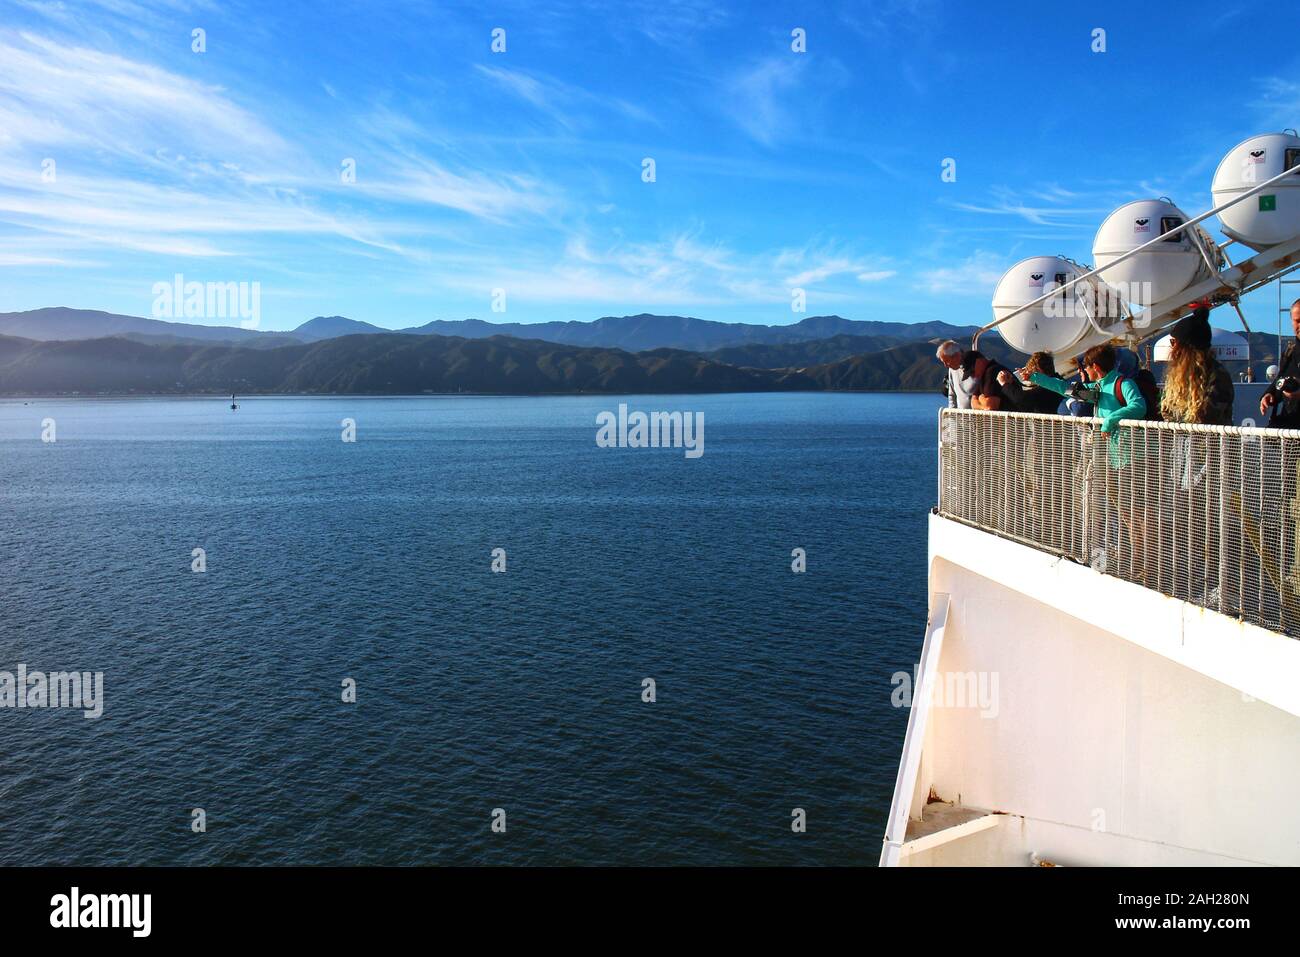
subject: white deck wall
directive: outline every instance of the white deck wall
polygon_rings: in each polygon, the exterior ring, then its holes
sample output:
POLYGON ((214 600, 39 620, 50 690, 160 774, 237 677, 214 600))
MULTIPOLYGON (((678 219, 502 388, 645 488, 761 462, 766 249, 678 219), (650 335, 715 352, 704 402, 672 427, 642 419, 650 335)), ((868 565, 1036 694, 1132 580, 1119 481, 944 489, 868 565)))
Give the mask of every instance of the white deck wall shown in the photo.
POLYGON ((938 699, 930 718, 911 815, 917 817, 931 788, 945 801, 1009 814, 997 827, 911 856, 903 864, 1026 864, 1030 853, 1063 864, 1300 864, 1300 815, 1294 809, 1300 783, 1300 642, 1237 622, 935 515, 931 520, 930 592, 950 595, 949 619, 939 667, 940 675, 972 673, 987 692, 996 686, 993 714, 983 717, 977 701, 955 708, 938 699))

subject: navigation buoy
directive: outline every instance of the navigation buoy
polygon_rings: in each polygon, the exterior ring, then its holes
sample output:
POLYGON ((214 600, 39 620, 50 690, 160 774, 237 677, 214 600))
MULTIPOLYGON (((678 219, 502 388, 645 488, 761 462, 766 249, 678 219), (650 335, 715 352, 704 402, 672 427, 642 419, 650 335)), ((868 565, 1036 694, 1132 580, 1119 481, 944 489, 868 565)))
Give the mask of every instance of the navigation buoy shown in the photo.
MULTIPOLYGON (((1221 256, 1211 238, 1197 227, 1192 227, 1104 271, 1101 276, 1108 285, 1116 288, 1125 301, 1145 307, 1171 298, 1198 280, 1209 277, 1210 271, 1194 240, 1193 231, 1213 260, 1221 256)), ((1188 218, 1178 207, 1166 199, 1133 201, 1116 209, 1103 222, 1094 238, 1093 255, 1099 269, 1109 265, 1122 255, 1186 222, 1188 218)))
MULTIPOLYGON (((1122 317, 1118 296, 1091 278, 1058 293, 1035 308, 1020 312, 997 327, 1006 342, 1014 348, 1027 354, 1043 351, 1055 354, 1063 353, 1086 336, 1091 328, 1090 313, 1103 327, 1122 317)), ((995 290, 992 305, 995 321, 1086 273, 1090 269, 1061 256, 1038 256, 1021 260, 1004 273, 995 290)))
MULTIPOLYGON (((1218 214, 1223 233, 1258 252, 1300 234, 1300 168, 1293 179, 1285 179, 1263 192, 1241 201, 1218 214)), ((1249 138, 1232 149, 1219 164, 1214 175, 1212 186, 1214 204, 1218 206, 1291 168, 1300 167, 1300 138, 1292 129, 1279 133, 1263 134, 1249 138)))

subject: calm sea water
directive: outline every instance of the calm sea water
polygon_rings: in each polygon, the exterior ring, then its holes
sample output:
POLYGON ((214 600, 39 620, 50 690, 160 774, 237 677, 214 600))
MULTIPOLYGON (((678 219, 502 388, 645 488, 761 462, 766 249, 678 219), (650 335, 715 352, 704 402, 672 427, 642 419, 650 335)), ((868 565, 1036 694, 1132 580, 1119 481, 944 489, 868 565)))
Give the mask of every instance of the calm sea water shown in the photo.
POLYGON ((524 398, 246 398, 235 413, 220 399, 0 400, 1 669, 103 671, 105 715, 89 721, 78 711, 0 709, 0 864, 875 864, 907 717, 890 705, 891 676, 917 659, 925 622, 925 519, 933 498, 937 396, 803 394, 524 398), (622 401, 634 409, 703 411, 706 454, 690 461, 678 450, 597 448, 595 416, 622 401), (791 573, 792 548, 807 549, 808 573, 791 573), (791 833, 792 808, 806 809, 808 833, 791 833), (507 573, 490 572, 491 549, 506 549, 507 573), (358 703, 341 702, 342 679, 356 679, 358 703), (207 833, 191 832, 191 809, 206 810, 207 833), (356 419, 356 443, 340 441, 342 418, 356 419), (491 833, 493 808, 506 810, 506 834, 491 833), (193 548, 206 549, 207 572, 191 572, 193 548), (656 680, 657 702, 640 700, 645 677, 656 680), (54 419, 57 442, 41 442, 43 419, 54 419))

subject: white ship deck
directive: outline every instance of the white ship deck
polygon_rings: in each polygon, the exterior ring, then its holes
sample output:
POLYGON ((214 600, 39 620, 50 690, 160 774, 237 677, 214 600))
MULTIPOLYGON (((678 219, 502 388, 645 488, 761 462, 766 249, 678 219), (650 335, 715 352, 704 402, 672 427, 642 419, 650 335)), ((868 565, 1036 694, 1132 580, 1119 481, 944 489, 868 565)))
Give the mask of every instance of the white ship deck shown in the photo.
POLYGON ((1292 433, 1133 424, 1138 455, 1117 466, 1107 441, 1087 437, 1089 422, 1001 414, 946 412, 942 431, 940 507, 930 518, 930 618, 882 860, 885 865, 1292 865, 1300 863, 1300 816, 1280 814, 1300 788, 1300 643, 1285 633, 1300 623, 1297 565, 1299 435, 1292 433))

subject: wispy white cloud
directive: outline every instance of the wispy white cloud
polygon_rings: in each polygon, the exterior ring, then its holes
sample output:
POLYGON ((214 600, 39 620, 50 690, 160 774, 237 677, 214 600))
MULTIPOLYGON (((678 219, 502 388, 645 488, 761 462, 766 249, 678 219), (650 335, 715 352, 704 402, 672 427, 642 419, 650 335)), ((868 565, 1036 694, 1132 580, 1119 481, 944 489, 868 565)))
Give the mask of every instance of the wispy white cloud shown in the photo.
POLYGON ((856 274, 860 276, 874 275, 868 271, 864 271, 861 263, 843 258, 833 258, 819 263, 798 273, 789 276, 784 280, 790 287, 802 287, 818 283, 834 276, 846 274, 856 274))
POLYGON ((787 94, 799 87, 807 62, 806 58, 793 54, 767 58, 732 75, 725 83, 726 102, 730 118, 747 134, 760 143, 770 146, 780 139, 788 137, 799 125, 794 110, 786 101, 787 94))
MULTIPOLYGON (((69 248, 94 246, 189 257, 225 256, 248 250, 244 239, 268 234, 333 236, 365 248, 418 257, 419 252, 403 238, 437 231, 437 223, 395 215, 398 208, 434 207, 497 223, 552 209, 555 190, 530 176, 475 169, 460 172, 397 143, 364 139, 357 145, 364 158, 355 184, 343 185, 338 171, 278 134, 271 123, 231 99, 224 90, 136 60, 27 33, 0 33, 0 221, 57 237, 69 248), (46 160, 55 176, 48 182, 41 176, 46 160)), ((29 257, 27 265, 43 264, 48 257, 29 257)))
POLYGON ((398 223, 377 224, 356 218, 341 218, 306 205, 290 193, 251 188, 211 191, 139 183, 131 180, 60 173, 55 183, 37 185, 10 172, 0 172, 0 219, 31 230, 61 236, 71 245, 112 247, 180 256, 221 256, 237 252, 223 241, 231 238, 271 234, 292 235, 330 235, 399 253, 401 248, 385 237, 404 228, 398 223))
POLYGON ((811 147, 833 150, 847 148, 838 134, 825 135, 826 118, 834 97, 841 92, 851 79, 852 73, 836 56, 824 53, 815 56, 791 51, 785 37, 777 48, 784 51, 750 62, 723 75, 703 80, 717 89, 716 107, 747 136, 766 147, 776 147, 796 143, 811 147))
POLYGON ((952 208, 971 213, 1022 220, 1033 225, 1061 228, 1076 228, 1082 225, 1095 226, 1098 216, 1109 212, 1110 208, 1095 197, 1085 198, 1082 194, 1051 185, 1027 190, 1037 200, 1036 204, 1025 201, 1020 191, 995 186, 988 191, 988 199, 981 202, 954 201, 946 204, 952 208), (1085 200, 1083 205, 1078 204, 1078 200, 1085 200))
POLYGON ((874 0, 870 3, 848 1, 836 4, 839 19, 864 41, 873 54, 887 56, 890 71, 902 79, 915 95, 925 96, 935 82, 943 80, 959 65, 958 59, 935 40, 945 11, 940 0, 874 0))
POLYGON ((286 158, 289 145, 269 126, 227 98, 223 90, 135 60, 81 46, 64 44, 29 33, 0 35, 0 148, 86 148, 151 163, 157 152, 180 144, 207 157, 271 164, 286 158))
POLYGON ((369 169, 360 169, 356 183, 346 187, 366 196, 398 203, 433 205, 459 211, 486 220, 502 223, 519 214, 540 214, 552 208, 557 201, 553 187, 533 177, 518 174, 456 173, 434 160, 414 154, 393 153, 372 149, 368 151, 369 169))
POLYGON ((952 265, 923 269, 918 276, 918 287, 931 295, 948 294, 980 296, 991 296, 993 289, 1008 265, 1002 257, 987 251, 979 250, 952 265))
POLYGON ((573 131, 590 125, 592 108, 604 112, 613 112, 643 123, 658 125, 658 121, 642 107, 625 99, 597 94, 540 72, 475 63, 475 70, 500 88, 529 104, 568 130, 573 131))
POLYGON ((896 276, 896 270, 875 268, 867 257, 853 256, 829 243, 742 254, 721 241, 706 239, 698 229, 652 241, 604 243, 585 233, 571 234, 558 251, 542 246, 514 255, 507 262, 489 252, 459 251, 435 260, 446 282, 458 291, 487 298, 487 290, 503 287, 514 302, 585 302, 611 308, 697 307, 747 305, 788 308, 792 286, 805 286, 822 302, 853 302, 863 283, 877 283, 896 276))
POLYGON ((631 0, 628 4, 631 20, 639 32, 653 41, 663 44, 681 43, 684 37, 720 27, 729 21, 730 15, 724 5, 714 0, 631 0))
POLYGON ((74 261, 58 256, 42 256, 25 253, 17 253, 0 250, 0 267, 9 266, 68 266, 73 265, 74 261))
POLYGON ((854 277, 858 283, 878 283, 897 275, 887 259, 880 257, 863 257, 835 242, 815 241, 800 247, 788 247, 780 250, 772 260, 771 269, 783 275, 782 282, 787 289, 808 287, 836 278, 854 277))
POLYGON ((1254 103, 1255 110, 1261 117, 1266 126, 1278 128, 1295 125, 1300 114, 1300 82, 1289 76, 1269 76, 1259 81, 1260 94, 1254 103))
POLYGON ((554 84, 545 83, 538 77, 524 71, 480 64, 475 64, 475 69, 503 89, 521 99, 552 118, 566 128, 572 129, 575 125, 569 114, 562 106, 560 100, 565 98, 563 91, 554 84))

